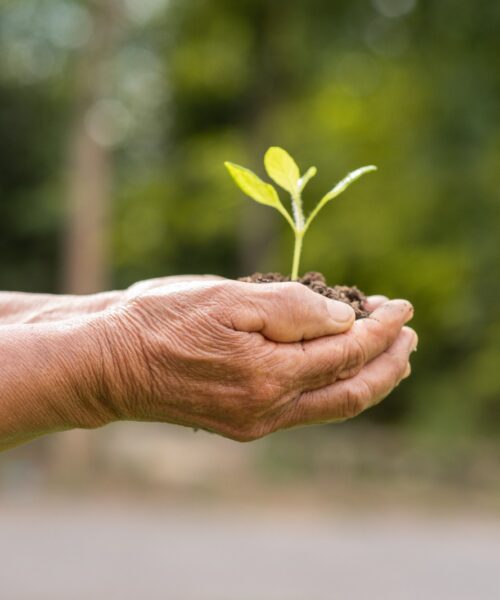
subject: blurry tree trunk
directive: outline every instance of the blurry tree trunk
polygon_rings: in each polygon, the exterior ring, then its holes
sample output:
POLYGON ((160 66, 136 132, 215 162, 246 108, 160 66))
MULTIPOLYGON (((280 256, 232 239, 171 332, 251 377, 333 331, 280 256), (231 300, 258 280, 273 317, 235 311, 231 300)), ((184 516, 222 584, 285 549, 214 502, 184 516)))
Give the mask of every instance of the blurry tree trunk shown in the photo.
MULTIPOLYGON (((118 0, 95 0, 88 3, 93 25, 92 37, 82 49, 75 65, 73 128, 69 136, 69 162, 67 176, 66 203, 66 222, 63 251, 63 289, 66 293, 83 294, 95 292, 105 289, 109 281, 109 259, 108 255, 109 219, 111 203, 112 162, 109 148, 104 146, 94 137, 88 127, 88 114, 103 95, 103 67, 113 50, 120 5, 118 0)), ((51 447, 51 465, 57 478, 72 482, 89 474, 94 457, 88 432, 76 430, 61 434, 53 439, 51 447)))
POLYGON ((83 294, 101 291, 107 286, 109 273, 107 243, 111 179, 110 158, 107 150, 90 137, 86 130, 83 115, 79 115, 71 143, 71 159, 67 195, 68 210, 64 244, 63 265, 63 287, 65 292, 75 294, 83 294))
POLYGON ((108 282, 109 266, 107 246, 108 230, 108 217, 110 212, 112 171, 110 150, 93 137, 87 125, 89 113, 102 96, 103 67, 113 48, 117 17, 117 0, 96 0, 88 4, 93 16, 93 33, 87 44, 82 49, 75 68, 74 95, 74 120, 69 142, 70 159, 67 180, 67 217, 63 257, 63 287, 65 292, 80 294, 96 292, 105 288, 108 282))

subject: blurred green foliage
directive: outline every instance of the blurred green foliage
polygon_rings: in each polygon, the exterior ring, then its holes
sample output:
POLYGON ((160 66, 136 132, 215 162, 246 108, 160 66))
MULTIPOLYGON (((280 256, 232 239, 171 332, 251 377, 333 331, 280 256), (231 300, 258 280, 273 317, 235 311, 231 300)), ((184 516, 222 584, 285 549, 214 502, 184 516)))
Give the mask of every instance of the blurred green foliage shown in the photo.
MULTIPOLYGON (((459 0, 290 0, 285 3, 272 0, 123 0, 124 20, 113 56, 109 59, 102 96, 119 104, 122 127, 111 142, 115 163, 114 210, 111 230, 114 286, 125 286, 140 278, 186 272, 212 272, 236 278, 248 264, 255 270, 287 270, 292 239, 287 225, 264 208, 247 204, 228 179, 221 163, 227 159, 250 166, 263 176, 259 158, 268 146, 278 144, 290 150, 302 168, 316 164, 319 174, 310 184, 304 200, 320 196, 354 165, 376 163, 380 171, 337 202, 312 227, 303 258, 303 270, 321 270, 331 282, 355 283, 367 292, 410 298, 416 306, 415 326, 421 336, 412 378, 385 403, 362 418, 400 424, 436 434, 495 434, 500 426, 500 241, 500 68, 500 3, 459 0)), ((15 0, 0 6, 0 200, 1 288, 57 292, 63 222, 67 134, 73 105, 73 65, 89 31, 88 3, 65 0, 15 0)))

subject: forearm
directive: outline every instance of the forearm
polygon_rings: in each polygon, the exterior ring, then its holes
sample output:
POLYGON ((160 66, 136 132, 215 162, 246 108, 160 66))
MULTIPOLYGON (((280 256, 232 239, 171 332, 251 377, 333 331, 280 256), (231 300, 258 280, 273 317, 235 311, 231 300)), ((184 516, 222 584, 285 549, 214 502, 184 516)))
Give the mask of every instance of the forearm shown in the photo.
POLYGON ((17 292, 0 292, 0 325, 21 324, 59 321, 84 314, 88 314, 106 309, 118 303, 122 292, 111 291, 102 293, 83 296, 69 295, 36 294, 17 292))
POLYGON ((4 450, 47 433, 79 427, 92 427, 104 424, 106 418, 98 408, 97 394, 92 385, 96 361, 96 349, 88 333, 82 333, 80 325, 71 324, 62 325, 45 324, 37 325, 4 326, 0 330, 0 450, 4 450))

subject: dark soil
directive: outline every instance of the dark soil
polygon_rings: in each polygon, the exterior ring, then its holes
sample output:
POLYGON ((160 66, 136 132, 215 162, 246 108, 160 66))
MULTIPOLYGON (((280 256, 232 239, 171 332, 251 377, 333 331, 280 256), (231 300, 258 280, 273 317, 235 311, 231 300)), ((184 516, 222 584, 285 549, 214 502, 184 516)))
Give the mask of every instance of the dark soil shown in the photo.
MULTIPOLYGON (((328 286, 324 277, 320 272, 308 272, 298 281, 315 292, 325 296, 329 298, 344 302, 352 306, 356 315, 356 319, 365 318, 370 314, 365 308, 366 295, 355 286, 350 287, 346 286, 337 285, 333 287, 328 286)), ((279 273, 255 273, 248 277, 243 277, 238 280, 253 283, 266 283, 285 282, 290 281, 290 278, 279 273)))

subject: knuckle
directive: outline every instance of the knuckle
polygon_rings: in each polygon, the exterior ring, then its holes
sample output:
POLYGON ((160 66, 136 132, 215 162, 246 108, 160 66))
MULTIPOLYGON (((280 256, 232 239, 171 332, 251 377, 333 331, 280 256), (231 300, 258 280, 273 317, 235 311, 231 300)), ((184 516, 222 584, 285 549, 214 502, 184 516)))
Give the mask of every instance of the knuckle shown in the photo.
MULTIPOLYGON (((285 299, 288 306, 295 307, 299 306, 307 310, 310 306, 312 301, 314 302, 316 294, 314 294, 304 285, 298 282, 288 282, 284 283, 280 283, 276 288, 276 294, 285 299)), ((322 300, 319 295, 317 299, 321 301, 322 300)), ((325 306, 325 313, 326 311, 326 304, 325 306)), ((324 305, 324 302, 320 303, 324 305)))
POLYGON ((363 343, 355 336, 351 336, 349 339, 349 343, 345 345, 341 362, 342 366, 342 374, 354 374, 359 371, 366 361, 366 352, 363 343))
POLYGON ((366 383, 360 381, 355 384, 348 385, 346 388, 341 407, 341 418, 352 418, 360 414, 366 407, 371 394, 371 391, 369 387, 366 383))
POLYGON ((367 339, 376 340, 380 340, 378 345, 385 347, 388 346, 402 327, 402 323, 399 318, 393 319, 385 318, 381 318, 380 315, 372 314, 368 318, 363 320, 364 334, 367 339))
POLYGON ((377 318, 373 316, 370 316, 366 319, 364 319, 362 324, 364 328, 363 333, 364 337, 368 340, 374 340, 378 339, 382 340, 382 345, 385 346, 388 344, 393 334, 393 330, 377 318))

